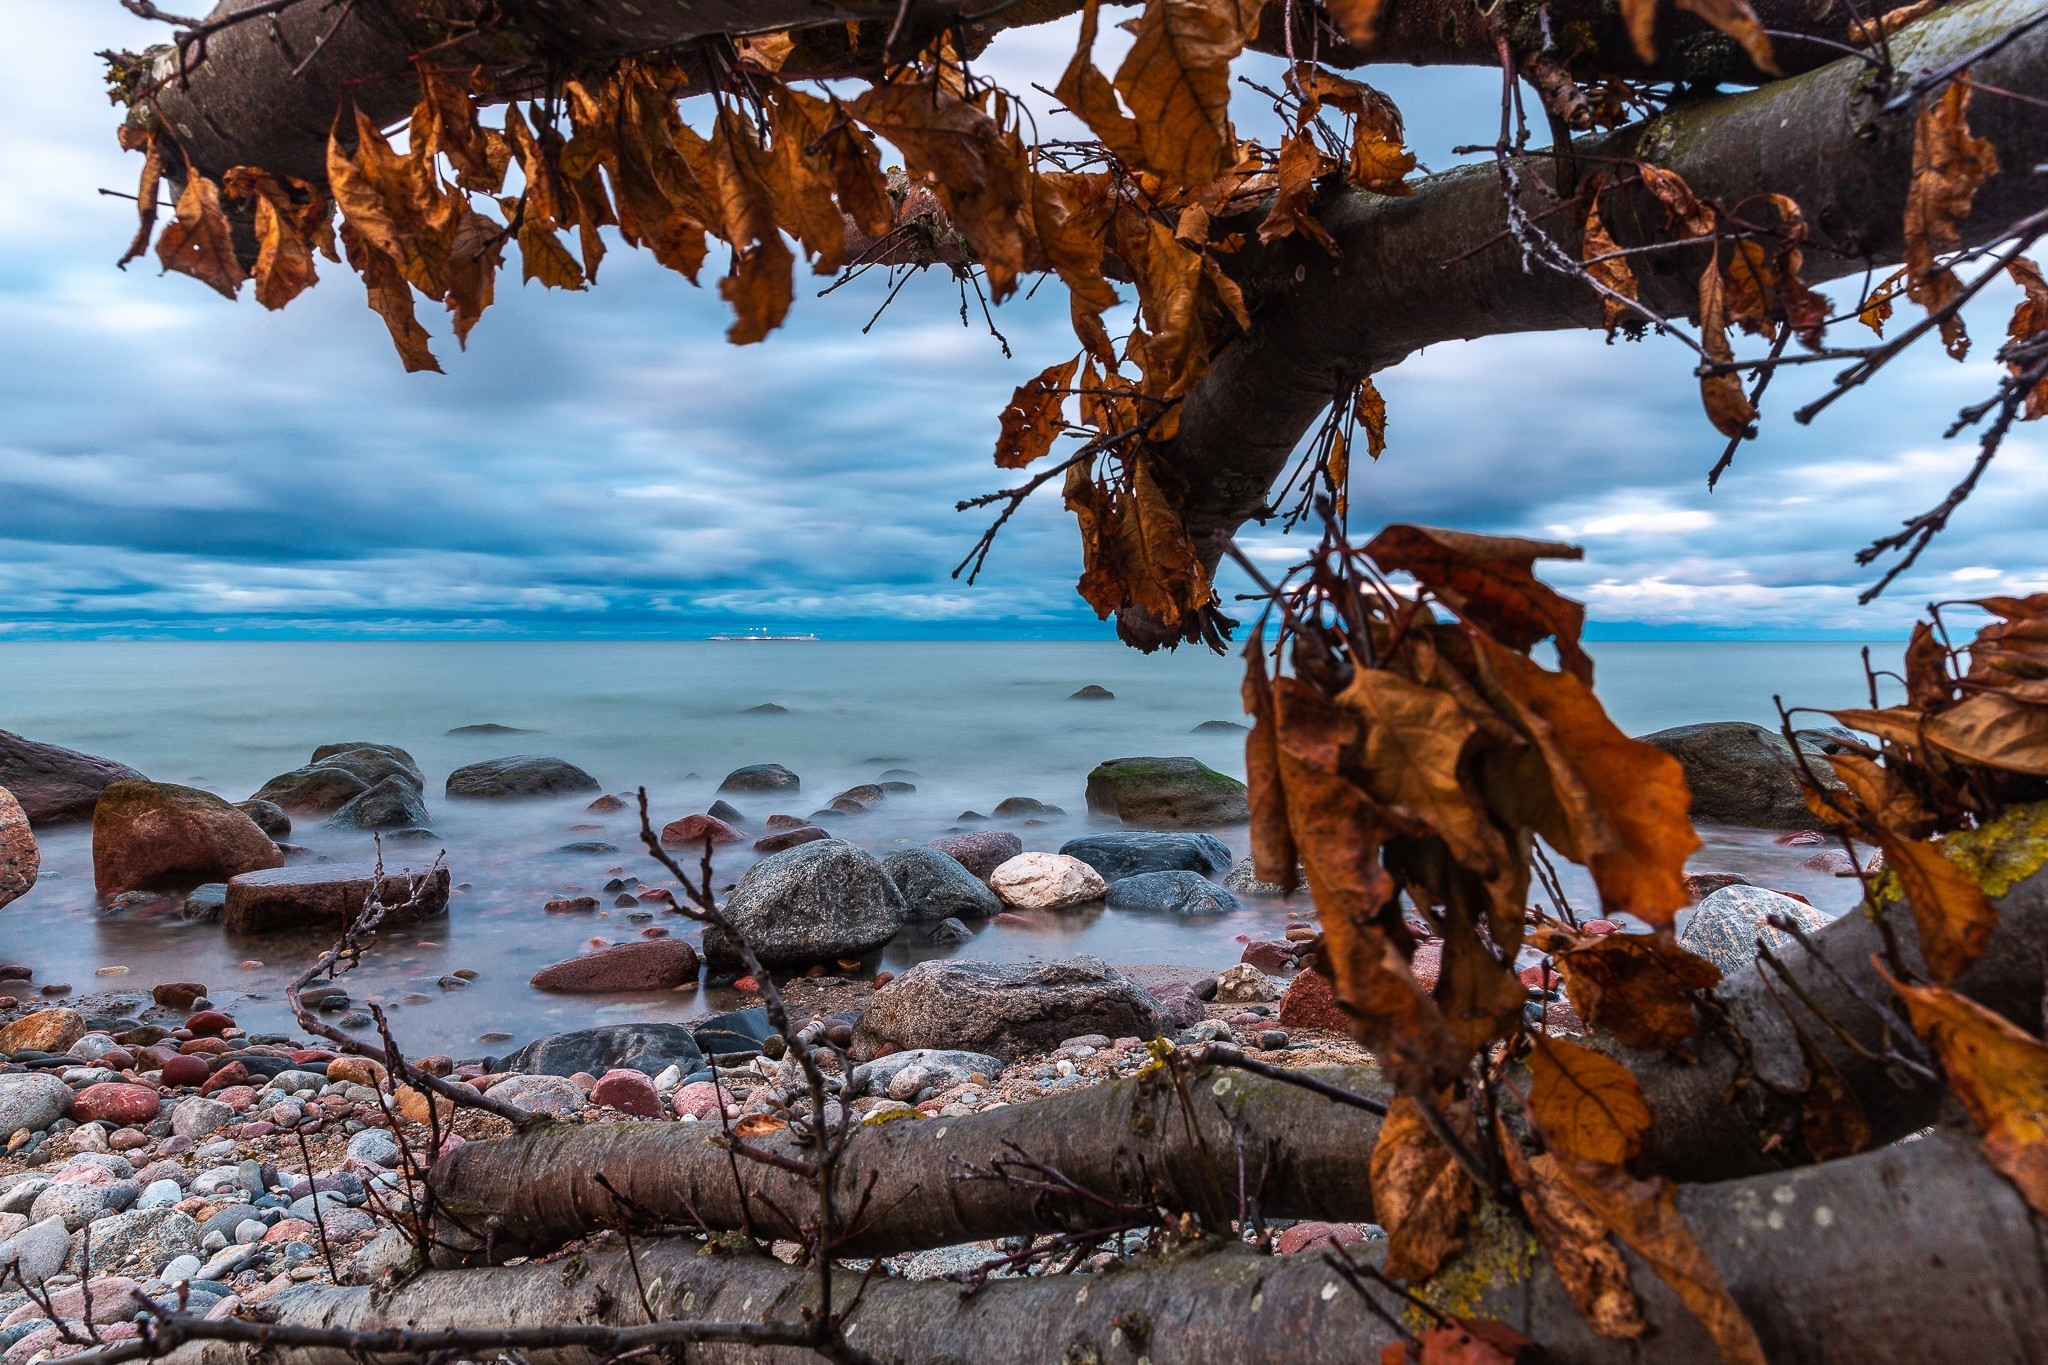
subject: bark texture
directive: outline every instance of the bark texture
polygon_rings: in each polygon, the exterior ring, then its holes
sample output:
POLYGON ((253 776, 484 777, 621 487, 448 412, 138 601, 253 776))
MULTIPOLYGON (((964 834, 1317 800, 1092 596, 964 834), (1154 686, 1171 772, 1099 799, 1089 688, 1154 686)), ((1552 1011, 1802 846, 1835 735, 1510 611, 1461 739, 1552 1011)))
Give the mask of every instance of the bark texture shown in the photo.
MULTIPOLYGON (((2048 1357, 2048 1284, 2039 1223, 1964 1135, 1945 1133, 1797 1172, 1688 1188, 1680 1197, 1686 1223, 1755 1326, 1771 1360, 1861 1365, 1878 1360, 2040 1360, 2048 1357)), ((880 1279, 869 1284, 849 1337, 880 1361, 1004 1365, 1148 1359, 1158 1365, 1374 1360, 1393 1334, 1315 1254, 1272 1259, 1231 1247, 1102 1275, 993 1281, 971 1298, 957 1284, 880 1279)), ((569 1322, 639 1323, 653 1317, 789 1323, 815 1294, 814 1273, 755 1255, 709 1255, 693 1239, 643 1245, 638 1270, 651 1302, 645 1307, 626 1255, 612 1250, 540 1265, 428 1272, 392 1290, 314 1286, 288 1290, 244 1313, 272 1323, 364 1328, 500 1327, 569 1322)), ((1422 1290, 1451 1311, 1500 1318, 1542 1343, 1564 1365, 1715 1362, 1720 1357, 1701 1328, 1638 1259, 1629 1259, 1652 1335, 1642 1344, 1593 1336, 1525 1235, 1501 1220, 1482 1219, 1473 1245, 1422 1290)), ((251 1346, 200 1342, 174 1356, 182 1365, 243 1365, 257 1357, 251 1346)), ((805 1351, 698 1346, 693 1361, 809 1360, 805 1351)), ((294 1348, 298 1365, 349 1365, 343 1350, 294 1348)), ((534 1365, 584 1365, 587 1351, 529 1351, 534 1365)), ((834 1301, 848 1303, 860 1277, 846 1273, 834 1301)))

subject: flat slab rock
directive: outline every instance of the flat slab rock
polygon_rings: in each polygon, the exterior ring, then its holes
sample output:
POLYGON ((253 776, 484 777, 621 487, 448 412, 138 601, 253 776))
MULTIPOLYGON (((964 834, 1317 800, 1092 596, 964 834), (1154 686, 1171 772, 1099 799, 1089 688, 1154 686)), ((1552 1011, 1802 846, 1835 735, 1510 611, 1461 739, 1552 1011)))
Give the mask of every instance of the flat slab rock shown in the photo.
MULTIPOLYGON (((266 933, 305 928, 330 929, 348 924, 361 911, 377 878, 374 863, 335 863, 271 869, 239 875, 228 880, 222 920, 226 929, 238 933, 266 933)), ((420 904, 408 913, 391 915, 386 922, 393 924, 409 923, 446 912, 451 877, 447 867, 435 868, 420 904)), ((395 905, 410 899, 410 875, 387 869, 381 890, 382 898, 395 905)))
POLYGON ((1150 1038, 1171 1032, 1172 1024, 1153 996, 1099 958, 1084 956, 1048 963, 997 964, 971 961, 932 960, 917 964, 877 993, 855 1027, 854 1054, 872 1060, 881 1048, 966 1050, 1008 1057, 1050 1049, 1066 1038, 1089 1033, 1150 1038))
POLYGON ((1250 816, 1246 784, 1213 769, 1189 756, 1132 757, 1109 760, 1092 770, 1087 778, 1086 803, 1092 813, 1114 817, 1125 824, 1154 829, 1202 829, 1246 823, 1250 816))

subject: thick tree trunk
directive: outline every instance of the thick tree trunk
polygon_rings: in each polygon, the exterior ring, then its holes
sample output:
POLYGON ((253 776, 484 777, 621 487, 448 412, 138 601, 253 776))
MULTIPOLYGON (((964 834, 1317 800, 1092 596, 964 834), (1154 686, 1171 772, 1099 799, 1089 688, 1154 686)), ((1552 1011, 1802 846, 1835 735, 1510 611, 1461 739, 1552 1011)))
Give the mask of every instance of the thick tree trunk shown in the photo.
MULTIPOLYGON (((1192 1128, 1172 1087, 1145 1080, 1125 1081, 957 1119, 894 1122, 856 1129, 845 1154, 839 1204, 843 1212, 866 1191, 867 1207, 844 1251, 877 1254, 1031 1233, 1064 1231, 1111 1222, 1100 1203, 958 1176, 1021 1151, 1100 1198, 1170 1209, 1237 1212, 1240 1141, 1247 1189, 1266 1217, 1372 1221, 1366 1164, 1378 1131, 1371 1114, 1338 1107, 1302 1088, 1217 1068, 1196 1074, 1192 1128)), ((1684 1183, 1780 1170, 1799 1155, 1797 1100, 1807 1070, 1786 1006, 1838 1071, 1868 1119, 1874 1142, 1889 1142, 1935 1121, 1947 1091, 1859 1053, 1796 999, 1801 994, 1867 1051, 1882 1056, 1887 1022, 1869 1003, 1889 998, 1871 960, 1883 945, 1874 921, 1852 913, 1817 935, 1832 970, 1795 945, 1782 954, 1799 991, 1749 968, 1723 985, 1717 996, 1746 1042, 1746 1064, 1768 1085, 1739 1084, 1745 1057, 1715 1034, 1696 1040, 1696 1060, 1641 1052, 1628 1057, 1656 1116, 1655 1157, 1659 1171, 1684 1183)), ((621 1203, 596 1182, 601 1174, 646 1221, 711 1228, 793 1236, 770 1207, 804 1224, 816 1216, 807 1178, 744 1158, 735 1163, 715 1144, 716 1124, 547 1126, 458 1148, 436 1166, 433 1180, 445 1213, 438 1231, 448 1263, 525 1254, 621 1222, 621 1203)), ((2048 846, 2030 834, 1977 841, 1994 887, 2007 887, 1991 946, 1955 986, 2030 1031, 2040 1031, 2048 937, 2048 846)), ((1377 1072, 1364 1068, 1317 1073, 1347 1088, 1383 1096, 1377 1072)), ((1912 918, 1895 905, 1887 913, 1909 965, 1921 965, 1912 918)), ((798 1144, 784 1132, 754 1142, 783 1156, 802 1156, 798 1144)))
MULTIPOLYGON (((1829 1165, 1684 1190, 1680 1207, 1690 1230, 1754 1325, 1771 1359, 1821 1365, 1865 1365, 1878 1360, 2037 1361, 2048 1359, 2048 1274, 2040 1224, 1966 1136, 1944 1133, 1829 1165)), ((1148 1359, 1158 1365, 1374 1360, 1393 1333, 1317 1255, 1268 1258, 1232 1247, 1101 1275, 994 1280, 972 1297, 950 1282, 871 1281, 848 1339, 880 1361, 996 1365, 1148 1359)), ((287 1291, 244 1313, 270 1323, 361 1329, 500 1328, 564 1323, 648 1321, 639 1286, 648 1286, 653 1317, 736 1322, 792 1322, 816 1294, 815 1274, 755 1255, 710 1255, 693 1239, 642 1245, 637 1275, 621 1250, 522 1267, 428 1272, 391 1291, 310 1286, 287 1291)), ((1629 1260, 1653 1335, 1637 1344, 1593 1336, 1527 1238, 1501 1219, 1482 1219, 1472 1247, 1422 1290, 1456 1312, 1502 1319, 1543 1344, 1558 1363, 1683 1365, 1720 1359, 1704 1332, 1638 1259, 1629 1260)), ((244 1365, 256 1356, 247 1344, 201 1343, 180 1352, 180 1365, 244 1365)), ((805 1360, 803 1351, 696 1345, 688 1356, 697 1361, 805 1360)), ((294 1346, 291 1357, 304 1365, 349 1365, 349 1352, 294 1346)), ((587 1350, 527 1350, 534 1365, 583 1365, 587 1350)), ((836 1304, 850 1303, 860 1276, 841 1274, 836 1304)))

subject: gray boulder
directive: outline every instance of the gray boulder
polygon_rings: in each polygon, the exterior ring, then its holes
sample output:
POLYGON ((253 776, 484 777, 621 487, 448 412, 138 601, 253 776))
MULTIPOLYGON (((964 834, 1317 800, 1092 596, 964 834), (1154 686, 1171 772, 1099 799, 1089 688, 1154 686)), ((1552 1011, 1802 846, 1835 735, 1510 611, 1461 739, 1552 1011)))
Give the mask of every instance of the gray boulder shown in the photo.
POLYGON ((846 1096, 853 1099, 871 1093, 914 1103, 928 1090, 935 1093, 969 1081, 977 1073, 992 1082, 1003 1072, 1003 1061, 990 1054, 954 1050, 918 1049, 902 1051, 856 1066, 849 1075, 846 1096))
POLYGON ((143 778, 143 774, 123 764, 56 745, 37 742, 10 731, 0 730, 0 786, 12 792, 32 826, 90 820, 100 792, 115 781, 143 778))
POLYGON ((250 801, 268 803, 288 812, 302 814, 326 814, 334 812, 370 788, 371 784, 345 768, 316 765, 309 765, 272 777, 250 797, 250 801))
POLYGON ((1058 852, 1090 864, 1109 883, 1144 873, 1185 870, 1210 878, 1228 871, 1233 861, 1228 847, 1213 835, 1202 833, 1169 833, 1134 831, 1114 831, 1083 836, 1064 843, 1058 852))
POLYGON ((1108 760, 1089 773, 1085 797, 1089 811, 1118 819, 1126 824, 1155 829, 1195 829, 1240 824, 1250 819, 1246 785, 1190 757, 1133 757, 1108 760))
POLYGON ((12 1281, 18 1273, 20 1280, 34 1286, 61 1272, 71 1250, 71 1234, 61 1219, 51 1218, 32 1225, 0 1245, 0 1272, 12 1281))
POLYGON ((588 1100, 577 1083, 566 1076, 553 1074, 513 1075, 495 1084, 489 1093, 495 1097, 529 1111, 538 1113, 561 1114, 582 1108, 588 1100))
MULTIPOLYGON (((1743 722, 1715 722, 1675 727, 1640 737, 1644 741, 1678 759, 1692 797, 1690 814, 1694 822, 1771 829, 1818 829, 1823 823, 1805 806, 1800 779, 1791 749, 1779 735, 1759 725, 1743 722)), ((1826 764, 1815 759, 1816 772, 1825 777, 1826 764)))
POLYGON ((42 1072, 0 1073, 0 1143, 8 1140, 21 1131, 42 1131, 65 1115, 73 1097, 70 1087, 54 1075, 42 1072))
POLYGON ((904 1049, 953 1048, 1010 1057, 1055 1046, 1064 1039, 1088 1033, 1149 1038, 1171 1032, 1171 1022, 1152 996, 1099 958, 1085 956, 1048 963, 997 964, 956 960, 934 960, 917 964, 875 995, 855 1027, 854 1053, 871 1059, 884 1044, 904 1049))
POLYGON ((742 767, 730 772, 718 789, 720 793, 757 791, 774 792, 793 792, 800 789, 800 780, 797 774, 779 764, 762 764, 742 767))
POLYGON ((973 875, 985 882, 1000 865, 1023 852, 1022 840, 1013 833, 989 830, 947 835, 927 842, 926 847, 938 850, 957 861, 973 875))
POLYGON ((207 1136, 224 1126, 235 1117, 235 1112, 227 1103, 194 1095, 180 1100, 169 1114, 173 1135, 195 1139, 207 1136))
MULTIPOLYGON (((726 918, 749 943, 764 967, 797 966, 861 955, 884 945, 899 931, 907 918, 903 896, 880 862, 859 847, 840 839, 811 841, 765 858, 744 873, 725 907, 726 918)), ((713 968, 734 969, 743 963, 736 946, 722 930, 711 928, 704 935, 706 955, 713 968)))
MULTIPOLYGON (((90 1257, 95 1273, 129 1270, 155 1271, 177 1256, 198 1252, 201 1234, 198 1224, 190 1216, 171 1207, 151 1207, 114 1215, 94 1223, 90 1231, 90 1257)), ((70 1261, 75 1265, 83 1261, 84 1234, 73 1237, 70 1261)))
POLYGON ((253 799, 234 803, 237 809, 241 810, 267 835, 274 839, 284 839, 290 835, 292 827, 288 814, 280 807, 270 801, 253 799))
POLYGON ((343 768, 352 772, 368 784, 373 785, 389 776, 401 776, 417 788, 423 788, 425 783, 423 772, 410 753, 396 746, 365 742, 349 742, 317 746, 309 760, 310 765, 343 768))
POLYGON ((690 1029, 678 1023, 638 1023, 603 1026, 545 1036, 492 1065, 492 1070, 565 1077, 581 1072, 600 1077, 611 1068, 630 1068, 654 1077, 673 1064, 689 1075, 703 1066, 703 1055, 690 1029))
POLYGON ((585 771, 559 758, 532 756, 514 756, 467 765, 451 773, 446 784, 446 795, 452 798, 491 799, 534 797, 600 791, 600 784, 585 771))
POLYGON ((338 826, 370 830, 402 828, 425 825, 430 818, 418 787, 403 777, 394 775, 386 777, 339 808, 330 819, 330 823, 338 826))
POLYGON ((1240 908, 1237 899, 1226 889, 1196 872, 1181 870, 1142 873, 1112 882, 1104 901, 1110 910, 1162 913, 1187 916, 1225 913, 1240 908))
MULTIPOLYGON (((1262 880, 1258 877, 1254 859, 1248 856, 1236 862, 1222 881, 1223 887, 1238 895, 1279 896, 1287 893, 1280 884, 1262 880)), ((1302 886, 1303 882, 1297 870, 1297 887, 1302 886)))
POLYGON ((882 866, 901 894, 909 922, 941 921, 950 918, 985 918, 1001 912, 1002 903, 983 881, 950 855, 930 847, 915 847, 892 853, 882 861, 882 866))
POLYGON ((1727 977, 1753 964, 1759 938, 1775 952, 1783 952, 1793 941, 1790 936, 1766 924, 1769 915, 1781 915, 1807 931, 1817 931, 1830 921, 1806 903, 1767 889, 1746 885, 1729 885, 1712 892, 1693 909, 1679 937, 1679 946, 1712 962, 1727 977))

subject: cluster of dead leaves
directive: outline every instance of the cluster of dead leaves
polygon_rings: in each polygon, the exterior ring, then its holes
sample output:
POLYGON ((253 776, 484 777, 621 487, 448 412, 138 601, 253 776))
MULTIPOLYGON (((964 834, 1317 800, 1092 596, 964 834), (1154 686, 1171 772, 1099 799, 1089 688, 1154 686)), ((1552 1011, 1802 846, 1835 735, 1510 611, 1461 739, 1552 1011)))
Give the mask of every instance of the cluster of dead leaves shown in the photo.
POLYGON ((1529 1033, 1515 960, 1528 934, 1532 848, 1537 837, 1591 872, 1605 914, 1643 922, 1651 932, 1589 936, 1557 922, 1539 922, 1533 945, 1550 953, 1577 1008, 1623 1043, 1674 1049, 1700 1030, 1693 1003, 1719 973, 1675 944, 1670 926, 1689 900, 1681 869, 1699 843, 1688 818, 1689 795, 1676 759, 1619 732, 1597 701, 1580 639, 1584 610, 1540 582, 1536 561, 1578 555, 1566 545, 1395 525, 1358 550, 1328 541, 1308 584, 1289 600, 1280 647, 1292 670, 1269 671, 1261 641, 1247 650, 1246 696, 1252 849, 1260 878, 1291 887, 1300 864, 1323 929, 1318 954, 1359 1037, 1398 1088, 1371 1158, 1376 1217, 1389 1231, 1388 1273, 1415 1280, 1434 1274, 1464 1243, 1466 1223, 1487 1185, 1475 1172, 1503 1171, 1568 1290, 1600 1332, 1628 1339, 1648 1330, 1618 1246, 1633 1247, 1705 1323, 1731 1360, 1762 1360, 1753 1332, 1686 1231, 1670 1185, 1635 1173, 1647 1147, 1651 1116, 1634 1079, 1620 1063, 1588 1048, 1529 1033), (1523 1125, 1511 1126, 1472 1078, 1533 1045, 1523 1125), (1416 915, 1441 939, 1440 969, 1430 989, 1412 971, 1416 915), (1392 573, 1411 574, 1422 590, 1410 599, 1384 586, 1392 573), (1561 667, 1544 668, 1529 651, 1551 640, 1561 667))

